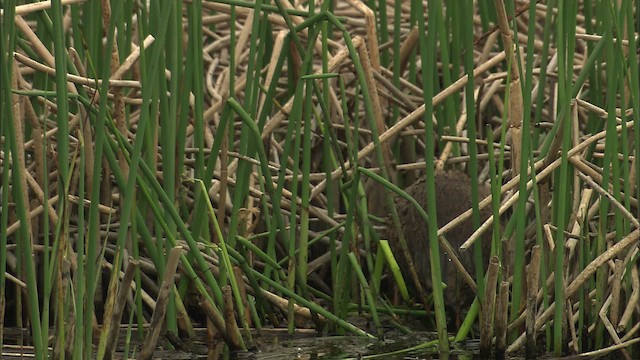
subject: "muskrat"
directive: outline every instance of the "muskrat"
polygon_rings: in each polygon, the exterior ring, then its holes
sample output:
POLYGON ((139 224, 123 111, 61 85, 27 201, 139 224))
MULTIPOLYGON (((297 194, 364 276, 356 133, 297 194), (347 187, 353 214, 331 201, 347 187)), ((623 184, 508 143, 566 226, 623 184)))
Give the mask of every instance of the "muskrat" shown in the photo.
MULTIPOLYGON (((399 196, 395 196, 395 202, 401 226, 409 248, 416 271, 423 286, 429 291, 432 287, 427 224, 413 205, 405 199, 399 196)), ((442 227, 472 207, 471 190, 471 178, 458 170, 449 170, 435 176, 436 212, 438 227, 442 227)), ((470 304, 475 295, 457 272, 452 262, 445 253, 441 250, 440 257, 443 282, 447 284, 444 294, 446 305, 457 309, 470 304)), ((471 235, 474 231, 471 218, 465 221, 444 235, 469 273, 475 277, 475 271, 473 249, 460 254, 459 248, 471 235)), ((401 249, 397 235, 393 230, 393 226, 390 222, 387 237, 402 271, 405 281, 409 284, 413 283, 405 257, 401 249)), ((426 177, 423 176, 404 190, 410 195, 426 210, 427 208, 426 177)), ((491 233, 487 232, 481 239, 483 252, 483 262, 487 263, 491 244, 491 233)), ((478 185, 479 200, 483 199, 491 193, 488 185, 478 185)), ((491 210, 488 206, 479 212, 483 223, 491 214, 491 210)))

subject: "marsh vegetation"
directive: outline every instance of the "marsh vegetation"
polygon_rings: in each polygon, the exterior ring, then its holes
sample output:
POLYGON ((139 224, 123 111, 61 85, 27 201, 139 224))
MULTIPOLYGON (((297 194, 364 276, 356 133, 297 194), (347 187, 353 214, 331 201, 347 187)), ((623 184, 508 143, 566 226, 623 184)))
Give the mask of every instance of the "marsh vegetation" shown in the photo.
POLYGON ((124 0, 120 1, 62 0, 35 3, 3 0, 1 14, 0 105, 0 331, 4 350, 78 359, 120 356, 152 358, 154 351, 214 352, 252 349, 261 330, 383 338, 389 329, 412 331, 404 323, 410 318, 435 331, 437 340, 424 345, 446 354, 455 342, 479 337, 481 356, 513 354, 600 355, 616 352, 628 360, 640 356, 639 204, 640 98, 638 1, 360 1, 124 0), (208 347, 201 351, 191 344, 203 328, 208 347))

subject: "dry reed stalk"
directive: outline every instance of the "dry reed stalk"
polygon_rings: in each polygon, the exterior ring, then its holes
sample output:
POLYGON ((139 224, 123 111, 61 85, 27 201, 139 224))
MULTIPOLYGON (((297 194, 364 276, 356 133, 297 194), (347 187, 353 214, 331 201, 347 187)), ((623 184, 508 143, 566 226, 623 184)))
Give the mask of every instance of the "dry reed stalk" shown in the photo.
MULTIPOLYGON (((358 51, 365 75, 365 81, 369 90, 373 109, 374 121, 377 129, 378 135, 383 134, 386 130, 385 120, 383 116, 381 102, 378 93, 378 89, 373 74, 376 69, 376 66, 370 58, 366 46, 359 46, 358 51)), ((396 173, 394 164, 393 155, 391 148, 388 142, 381 143, 382 149, 382 155, 384 164, 379 164, 385 167, 387 175, 390 181, 396 182, 396 173)), ((377 67, 381 66, 378 63, 377 67)))
POLYGON ((178 263, 183 252, 183 249, 180 245, 170 250, 161 287, 157 297, 156 306, 151 319, 149 332, 147 334, 141 350, 139 354, 139 359, 151 359, 155 350, 158 340, 162 330, 167 308, 170 293, 175 285, 175 275, 178 263))
POLYGON ((612 324, 617 324, 619 320, 619 316, 621 295, 622 277, 624 268, 624 264, 623 260, 619 258, 614 261, 615 264, 613 274, 613 283, 611 291, 611 305, 609 313, 609 319, 612 324))
POLYGON ((418 43, 419 37, 418 29, 415 25, 410 31, 408 35, 404 41, 400 49, 400 73, 404 73, 408 64, 409 59, 411 54, 414 50, 418 43))
POLYGON ((516 57, 514 41, 503 0, 495 0, 495 5, 498 17, 498 23, 503 44, 506 54, 506 58, 508 65, 508 71, 511 75, 511 82, 508 87, 509 98, 508 111, 508 124, 511 135, 512 147, 512 153, 511 170, 514 177, 520 173, 522 137, 523 104, 521 84, 521 77, 518 60, 516 57))
MULTIPOLYGON (((398 135, 403 129, 417 121, 424 115, 425 110, 425 106, 423 105, 401 120, 400 120, 385 132, 379 135, 379 140, 381 144, 398 135)), ((444 101, 449 96, 455 92, 460 91, 468 81, 468 77, 465 75, 445 89, 433 97, 433 107, 444 101)), ((474 77, 478 76, 494 67, 499 63, 504 60, 504 52, 500 52, 490 60, 476 68, 474 71, 474 77)), ((376 146, 371 142, 359 151, 357 158, 360 160, 372 153, 376 146)), ((352 165, 348 160, 343 166, 335 170, 331 173, 331 178, 335 180, 342 175, 344 170, 350 169, 352 165)), ((311 199, 315 198, 320 192, 324 191, 326 184, 326 178, 313 188, 311 195, 311 199)))
MULTIPOLYGON (((247 287, 244 281, 237 281, 238 286, 244 310, 245 310, 244 318, 245 318, 247 322, 249 327, 253 326, 253 322, 251 316, 249 304, 249 300, 247 296, 247 287)), ((243 275, 242 271, 239 267, 235 266, 233 268, 234 275, 236 279, 242 279, 243 275)))
MULTIPOLYGON (((112 315, 112 324, 120 324, 125 307, 127 303, 127 298, 131 291, 131 285, 134 279, 135 274, 139 267, 139 262, 134 259, 128 260, 128 262, 120 288, 117 297, 112 315)), ((112 359, 115 351, 120 328, 117 325, 111 328, 106 340, 104 359, 108 360, 112 359)), ((73 344, 73 340, 68 342, 69 345, 73 344)), ((70 334, 73 334, 73 331, 69 331, 70 334)))
MULTIPOLYGON (((27 177, 30 175, 26 167, 25 151, 24 146, 25 142, 24 137, 24 125, 23 110, 24 108, 22 98, 17 94, 12 94, 12 104, 13 120, 15 132, 15 141, 17 146, 16 151, 18 163, 17 164, 13 163, 12 166, 18 173, 18 178, 22 185, 23 193, 21 194, 23 202, 28 209, 30 202, 29 193, 27 183, 27 177)), ((18 89, 18 82, 19 76, 18 65, 14 62, 13 67, 12 88, 18 89)), ((31 217, 27 217, 27 223, 25 228, 28 233, 28 237, 33 244, 33 238, 31 232, 32 226, 31 217)), ((30 256, 32 255, 25 252, 24 256, 30 256)))
MULTIPOLYGON (((612 297, 610 294, 607 298, 598 315, 604 326, 616 345, 621 345, 622 342, 614 328, 614 327, 610 320, 606 314, 607 310, 611 308, 612 301, 612 297)), ((625 348, 621 348, 620 351, 623 356, 626 360, 632 360, 631 356, 625 348)))
MULTIPOLYGON (((557 159, 545 167, 544 160, 537 161, 533 166, 536 171, 543 169, 536 176, 537 183, 541 182, 551 175, 554 170, 560 166, 560 159, 557 159)), ((606 131, 602 131, 586 139, 578 145, 568 151, 568 159, 583 151, 589 146, 598 141, 606 137, 606 131)), ((493 224, 493 215, 483 223, 469 239, 466 243, 461 246, 461 251, 471 246, 477 239, 481 235, 493 224)), ((500 208, 499 214, 502 214, 516 203, 519 193, 516 193, 502 204, 500 208)), ((520 174, 502 186, 501 191, 503 194, 509 189, 518 185, 520 174)), ((479 207, 482 208, 489 205, 491 201, 490 196, 480 202, 479 207)), ((447 231, 452 225, 450 223, 440 228, 439 233, 447 231)), ((467 211, 458 218, 466 218, 471 216, 472 211, 467 211)), ((533 186, 533 180, 529 180, 527 184, 527 191, 531 190, 533 186)), ((616 126, 616 131, 619 132, 622 130, 622 125, 616 126)), ((634 125, 628 122, 625 127, 630 128, 634 125)), ((453 221, 462 221, 458 219, 453 221)))
POLYGON ((495 317, 495 332, 496 338, 495 349, 495 355, 496 359, 504 359, 507 348, 507 329, 509 300, 509 290, 510 284, 506 281, 501 281, 498 293, 498 297, 496 302, 495 317))
POLYGON ((229 339, 230 343, 229 344, 230 348, 237 350, 245 349, 246 347, 235 318, 235 309, 231 287, 230 285, 226 285, 222 290, 223 294, 224 308, 223 314, 225 321, 225 330, 229 339))
MULTIPOLYGON (((288 115, 291 111, 294 99, 290 99, 282 108, 278 113, 277 113, 266 123, 262 133, 263 140, 267 138, 281 123, 288 115)), ((339 67, 343 65, 350 55, 349 50, 345 45, 329 60, 327 72, 335 72, 339 67)), ((364 43, 364 39, 360 37, 354 37, 352 40, 353 45, 357 50, 364 43)), ((323 70, 319 70, 314 74, 321 74, 323 70)), ((315 197, 312 192, 311 198, 315 197)))
MULTIPOLYGON (((55 77, 56 72, 54 67, 42 64, 20 53, 15 53, 14 55, 15 59, 21 63, 32 68, 36 71, 46 73, 55 77)), ((81 76, 70 74, 68 76, 69 86, 74 86, 72 83, 80 85, 84 85, 96 89, 100 87, 102 83, 102 80, 97 80, 81 76)), ((112 87, 117 88, 121 87, 126 88, 141 88, 141 82, 133 80, 124 80, 110 79, 108 84, 112 87)))
MULTIPOLYGON (((631 284, 632 291, 626 306, 618 324, 617 329, 618 332, 621 332, 626 329, 632 317, 636 307, 640 300, 640 277, 638 274, 638 267, 632 267, 631 272, 631 284)), ((628 335, 634 334, 633 332, 629 330, 628 335)), ((639 326, 637 323, 635 327, 639 326)))
MULTIPOLYGON (((577 209, 575 218, 575 222, 571 228, 571 235, 575 237, 579 236, 584 228, 588 223, 589 219, 587 219, 588 211, 588 207, 591 201, 593 190, 594 189, 586 188, 581 191, 580 196, 580 202, 577 209)), ((575 248, 578 242, 575 238, 571 237, 567 239, 565 246, 566 246, 569 256, 568 258, 571 262, 575 253, 575 248)))
POLYGON ((494 314, 495 306, 497 281, 499 273, 499 258, 496 256, 492 256, 489 262, 486 278, 484 300, 482 304, 481 321, 481 325, 480 358, 489 358, 491 354, 491 347, 494 334, 494 314))
POLYGON ((527 338, 526 345, 526 359, 535 359, 537 351, 536 342, 535 317, 537 312, 537 298, 539 286, 539 276, 540 262, 542 254, 542 249, 539 245, 535 245, 532 250, 532 253, 527 275, 527 290, 526 313, 526 334, 527 338))
MULTIPOLYGON (((631 245, 637 242, 640 237, 640 229, 637 229, 627 235, 618 242, 596 258, 584 268, 584 270, 574 278, 572 282, 565 288, 565 298, 570 298, 586 280, 593 276, 597 269, 605 264, 614 257, 631 245)), ((555 307, 555 301, 536 319, 536 330, 538 330, 550 320, 553 314, 555 307)), ((526 336, 522 334, 511 344, 507 350, 508 353, 512 353, 520 348, 523 344, 526 336)))
MULTIPOLYGON (((453 142, 449 141, 441 152, 440 156, 435 163, 436 169, 436 173, 444 171, 445 164, 453 149, 453 142)), ((467 117, 468 112, 466 108, 466 102, 465 100, 463 110, 461 114, 456 123, 455 134, 456 136, 461 134, 466 125, 468 120, 467 117)), ((474 104, 477 104, 478 97, 480 94, 480 90, 476 89, 473 94, 474 98, 474 104)), ((464 95, 467 96, 467 94, 464 95)))
MULTIPOLYGON (((579 130, 584 129, 584 118, 591 115, 607 117, 607 112, 582 99, 577 99, 570 110, 573 134, 569 160, 576 174, 573 178, 574 189, 573 208, 578 210, 576 217, 567 228, 567 244, 566 273, 568 284, 564 290, 568 293, 575 292, 578 286, 593 275, 593 267, 609 266, 608 272, 615 268, 615 275, 610 277, 611 288, 607 290, 612 298, 608 312, 600 315, 603 321, 610 321, 606 330, 619 336, 617 348, 633 343, 630 339, 639 330, 637 325, 631 326, 628 321, 638 314, 637 303, 640 293, 637 267, 630 266, 630 275, 620 270, 635 258, 632 250, 624 257, 619 247, 617 253, 603 260, 599 257, 579 274, 576 247, 583 233, 589 238, 588 228, 596 217, 601 197, 613 199, 613 204, 623 211, 626 220, 637 227, 639 222, 624 208, 627 204, 621 204, 611 197, 613 185, 602 189, 602 172, 584 157, 586 148, 599 142, 594 159, 602 158, 604 132, 581 138, 579 130), (629 299, 615 300, 619 296, 623 299, 623 283, 629 276, 631 282, 629 299), (592 202, 592 194, 598 195, 592 202)), ((421 115, 422 90, 407 79, 405 70, 417 41, 417 30, 408 27, 410 7, 401 3, 402 15, 401 78, 397 86, 391 83, 392 72, 380 65, 379 53, 382 49, 391 48, 391 44, 376 44, 378 37, 373 12, 356 0, 337 3, 334 15, 346 17, 344 21, 365 66, 369 66, 367 85, 378 99, 374 108, 376 115, 376 125, 385 149, 397 138, 409 136, 416 139, 416 149, 423 149, 421 141, 423 126, 421 115), (400 122, 384 132, 384 105, 386 101, 400 105, 400 122), (371 58, 366 60, 367 51, 371 58)), ((501 135, 502 126, 509 126, 513 146, 505 148, 507 156, 511 156, 514 173, 519 170, 519 145, 518 100, 519 85, 515 86, 515 80, 520 81, 521 73, 515 68, 517 55, 511 46, 517 40, 524 49, 526 27, 530 21, 536 22, 536 36, 543 31, 542 24, 549 11, 558 11, 537 3, 535 16, 532 20, 526 10, 532 4, 528 3, 515 10, 515 18, 506 18, 503 4, 499 6, 501 22, 474 42, 474 55, 477 74, 489 69, 495 69, 495 74, 484 79, 489 84, 479 97, 479 111, 484 114, 485 109, 494 109, 494 118, 486 119, 495 135, 501 135), (496 53, 495 41, 501 35, 507 53, 496 53), (505 112, 512 116, 505 125, 497 121, 505 112), (512 83, 504 84, 508 73, 513 74, 512 83), (511 34, 512 19, 516 26, 516 34, 511 34), (502 102, 506 93, 510 98, 506 105, 502 102)), ((38 118, 30 101, 26 102, 25 119, 34 129, 31 139, 22 139, 23 151, 34 151, 34 157, 23 160, 28 194, 31 205, 28 220, 37 223, 43 221, 58 222, 56 207, 61 206, 57 195, 45 199, 42 183, 58 175, 54 168, 44 169, 44 163, 56 157, 55 141, 50 141, 50 149, 43 149, 44 139, 48 141, 58 131, 47 118, 58 111, 56 105, 43 97, 33 96, 31 101, 42 104, 45 108, 44 122, 38 118), (49 206, 43 211, 42 205, 46 199, 49 206), (50 158, 43 158, 45 150, 50 158)), ((207 69, 205 104, 207 111, 205 117, 205 140, 208 147, 212 147, 216 129, 213 124, 218 124, 229 80, 228 69, 223 66, 228 59, 230 5, 206 2, 202 5, 207 12, 213 9, 224 13, 207 17, 203 30, 204 41, 208 43, 203 54, 207 69), (209 25, 215 25, 216 31, 212 31, 209 25)), ((120 132, 129 140, 135 135, 140 112, 134 108, 141 104, 140 77, 132 76, 132 80, 121 80, 132 68, 141 52, 134 43, 131 55, 119 66, 114 66, 118 61, 112 61, 111 89, 108 98, 116 104, 115 118, 120 132), (127 126, 123 124, 122 108, 131 106, 127 126), (127 96, 122 95, 132 89, 127 96)), ((15 57, 20 63, 20 72, 28 77, 35 73, 55 75, 54 59, 32 30, 33 24, 25 21, 22 17, 50 6, 48 2, 20 6, 15 9, 19 16, 15 19, 17 27, 42 60, 35 61, 18 52, 15 57)), ((215 183, 209 187, 211 198, 218 198, 217 218, 221 224, 231 206, 226 189, 234 189, 238 159, 257 162, 253 159, 244 159, 233 152, 234 143, 224 145, 220 171, 214 171, 215 183)), ((550 207, 546 205, 552 200, 549 180, 559 165, 557 161, 561 132, 545 160, 535 164, 534 176, 540 187, 541 224, 549 240, 556 231, 564 231, 550 224, 550 207)), ((244 73, 248 59, 247 38, 252 29, 254 10, 235 6, 240 34, 235 51, 236 59, 236 95, 242 100, 247 79, 244 73)), ((274 172, 287 170, 280 167, 283 150, 281 133, 291 109, 291 103, 274 105, 277 110, 270 114, 262 135, 270 149, 269 159, 277 165, 270 167, 274 172)), ((323 224, 334 226, 344 219, 344 214, 338 213, 329 218, 324 207, 327 197, 324 193, 327 180, 326 173, 313 169, 315 173, 310 177, 314 202, 310 209, 312 216, 323 224)), ((542 303, 543 293, 532 287, 534 280, 528 279, 527 311, 510 324, 509 329, 526 322, 528 336, 548 322, 546 309, 532 324, 531 316, 535 315, 537 306, 542 303)), ((73 130, 81 125, 85 145, 86 179, 93 179, 92 138, 88 115, 81 105, 75 114, 58 114, 70 118, 69 128, 73 130)), ((268 87, 275 81, 280 83, 284 79, 274 79, 276 59, 280 52, 278 45, 288 31, 283 16, 271 13, 263 17, 271 23, 276 38, 272 60, 263 70, 267 80, 260 80, 262 86, 268 87)), ((78 71, 78 75, 69 74, 68 91, 74 92, 76 84, 83 84, 90 95, 97 96, 96 88, 102 83, 88 76, 75 49, 68 49, 70 57, 78 71)), ((551 124, 549 119, 554 113, 554 92, 547 83, 535 83, 535 78, 540 72, 540 59, 534 59, 532 100, 542 91, 544 96, 551 99, 548 108, 543 109, 542 129, 551 124)), ((586 43, 600 40, 600 36, 584 33, 585 18, 579 15, 574 70, 581 70, 587 58, 586 43)), ((329 42, 330 72, 339 72, 351 65, 350 55, 339 38, 334 41, 335 35, 329 42)), ((347 102, 358 96, 348 88, 346 94, 337 94, 334 86, 326 90, 330 93, 331 120, 333 129, 346 131, 340 121, 350 115, 342 112, 341 95, 347 96, 347 102)), ((110 181, 106 181, 102 204, 98 204, 100 213, 113 215, 117 226, 117 212, 121 197, 111 195, 110 181)), ((567 295, 568 322, 573 350, 577 349, 576 309, 582 312, 585 307, 567 295)), ((370 129, 360 129, 358 161, 371 161, 374 146, 370 139, 370 129)), ((501 214, 513 207, 520 194, 508 195, 520 178, 516 176, 502 188, 500 194, 506 194, 504 203, 499 210, 501 214)), ((465 79, 461 79, 434 97, 434 104, 439 104, 453 94, 460 92, 465 79)), ((620 193, 623 198, 628 196, 632 208, 638 204, 634 197, 636 156, 631 156, 631 194, 620 193)), ((266 195, 259 189, 254 175, 249 186, 249 210, 256 199, 266 195)), ((546 71, 548 78, 554 81, 557 56, 556 50, 551 47, 546 71)), ((288 214, 294 194, 284 190, 281 202, 282 210, 288 214)), ((310 271, 316 270, 327 263, 327 257, 322 255, 311 261, 310 271)), ((470 211, 439 230, 441 235, 470 216, 470 211)), ((62 202, 88 205, 87 201, 74 195, 72 191, 62 202)), ((463 246, 464 250, 484 231, 490 229, 491 219, 463 246)), ((153 165, 158 175, 162 176, 162 159, 157 153, 153 165)), ((467 142, 465 136, 440 138, 450 147, 453 141, 467 142)), ((539 38, 534 38, 532 48, 525 51, 541 52, 543 44, 539 38)), ((410 164, 399 164, 398 169, 417 169, 425 165, 417 162, 410 164)), ((20 225, 12 219, 6 233, 12 235, 20 225)), ((450 160, 446 148, 441 154, 439 166, 450 160)), ((187 190, 184 198, 187 205, 193 203, 193 194, 187 190)), ((146 290, 153 291, 153 286, 143 281, 142 296, 146 296, 146 290)), ((257 111, 262 112, 267 98, 261 95, 257 111)), ((284 2, 287 9, 304 9, 301 5, 284 2)), ((464 130, 464 116, 459 116, 458 134, 464 130)), ((188 126, 187 143, 192 141, 194 126, 188 126)), ((253 226, 248 225, 242 233, 248 237, 254 232, 253 226)), ((140 268, 148 282, 154 271, 140 268)), ((294 24, 300 24, 305 18, 298 16, 290 16, 294 24)), ((26 80, 20 80, 17 88, 30 89, 26 80)), ((347 176, 354 173, 348 161, 344 167, 347 176)), ((388 3, 387 9, 390 22, 395 8, 388 3)), ((299 308, 296 316, 308 315, 309 309, 299 308)), ((65 28, 71 32, 69 12, 65 18, 65 28)), ((624 47, 628 46, 627 33, 624 40, 613 39, 624 47)), ((148 47, 155 39, 147 37, 141 46, 148 47)), ((391 156, 385 151, 385 165, 392 164, 391 156)), ((477 29, 483 24, 477 15, 473 22, 477 29)), ((72 272, 77 265, 73 256, 69 261, 72 272)), ((331 175, 335 178, 344 175, 341 168, 331 175)), ((110 240, 112 232, 104 230, 100 233, 110 240)), ((545 281, 551 285, 555 276, 552 272, 545 281)), ((615 234, 611 231, 605 235, 613 243, 615 234)), ((446 70, 445 64, 437 63, 438 72, 446 70)), ((193 163, 187 159, 185 171, 190 171, 193 163)), ((483 200, 481 208, 491 203, 491 197, 483 200)), ((275 303, 287 302, 286 298, 268 300, 275 303)), ((623 124, 618 118, 618 131, 630 124, 623 124)), ((621 117, 623 109, 615 109, 616 116, 621 117)), ((111 177, 108 170, 102 174, 107 180, 111 177)), ((299 35, 304 41, 308 34, 302 31, 299 35)), ((36 226, 29 228, 34 230, 34 238, 39 234, 36 226)), ((208 262, 216 264, 216 258, 207 257, 208 262)), ((237 131, 237 124, 230 124, 231 131, 237 131)), ((192 95, 188 105, 193 107, 195 100, 192 95)), ((63 5, 81 2, 65 0, 63 5)), ((485 159, 488 154, 479 154, 478 159, 485 159)), ((534 186, 531 180, 527 185, 530 190, 534 186)), ((320 51, 320 41, 316 45, 316 52, 320 51)), ((166 78, 171 80, 171 74, 167 70, 166 78)), ((159 149, 161 144, 156 143, 152 148, 159 149)), ((464 156, 453 161, 466 161, 464 156)), ((277 175, 270 179, 276 184, 277 175)), ((156 307, 152 298, 149 306, 156 307)), ((320 61, 313 63, 317 70, 320 61)), ((283 83, 278 86, 278 91, 282 91, 283 83)), ((633 115, 626 109, 627 118, 633 115)), ((288 174, 285 181, 290 181, 292 177, 288 174)), ((634 231, 627 236, 636 236, 634 231)), ((555 251, 551 242, 550 251, 555 251)), ((121 166, 126 167, 121 158, 121 166)), ((289 161, 290 166, 298 166, 289 161)), ((632 241, 625 237, 622 241, 632 241)), ((593 297, 593 292, 586 296, 593 297)), ((250 294, 254 289, 248 288, 250 294)))

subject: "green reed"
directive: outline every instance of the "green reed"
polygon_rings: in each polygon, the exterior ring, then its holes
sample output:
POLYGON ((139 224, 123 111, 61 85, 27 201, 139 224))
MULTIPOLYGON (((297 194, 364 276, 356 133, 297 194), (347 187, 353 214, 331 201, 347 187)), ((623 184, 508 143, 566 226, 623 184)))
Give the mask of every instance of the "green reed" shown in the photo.
MULTIPOLYGON (((634 119, 640 110, 635 1, 549 2, 523 10, 511 3, 504 4, 510 30, 527 38, 515 41, 515 57, 476 77, 479 55, 490 34, 477 34, 496 25, 497 2, 432 2, 370 1, 379 48, 354 38, 365 17, 341 16, 341 1, 305 2, 306 8, 291 9, 287 1, 124 1, 106 12, 98 1, 67 5, 58 0, 48 9, 20 14, 32 26, 34 37, 18 25, 16 1, 5 1, 2 16, 1 99, 2 179, 0 223, 0 297, 7 294, 6 272, 18 276, 28 288, 3 315, 21 327, 30 327, 36 357, 45 357, 53 345, 54 354, 79 359, 110 354, 106 344, 121 323, 113 312, 127 258, 150 266, 136 271, 130 301, 126 304, 128 341, 144 339, 150 307, 165 272, 170 250, 181 244, 187 251, 180 256, 179 278, 168 293, 165 325, 168 332, 193 336, 197 322, 190 314, 194 306, 210 305, 213 322, 235 312, 240 329, 238 348, 251 346, 250 326, 259 328, 282 316, 292 334, 300 324, 299 306, 309 311, 308 325, 322 331, 372 336, 345 320, 357 311, 369 311, 379 332, 388 312, 406 313, 390 305, 388 288, 398 287, 404 300, 412 298, 392 254, 378 231, 383 224, 404 237, 392 194, 408 197, 428 227, 431 255, 440 254, 433 182, 427 182, 428 205, 423 208, 403 191, 410 172, 393 167, 423 160, 429 179, 445 146, 452 146, 445 165, 462 169, 472 177, 472 227, 480 227, 478 185, 481 174, 491 183, 493 217, 492 254, 498 254, 503 265, 500 280, 511 280, 509 344, 518 344, 523 316, 528 243, 545 245, 539 270, 542 293, 540 316, 548 346, 559 356, 567 353, 569 312, 576 316, 580 329, 595 329, 576 333, 579 352, 603 348, 616 341, 601 316, 619 318, 607 303, 613 271, 602 265, 571 295, 566 288, 592 261, 633 231, 633 223, 615 203, 633 212, 640 188, 625 179, 639 178, 640 123, 634 119), (611 197, 596 193, 588 204, 596 218, 574 219, 582 190, 589 187, 578 175, 590 175, 611 197), (510 125, 514 85, 522 96, 521 142, 513 145, 510 125), (375 218, 364 181, 380 183, 387 219, 375 218), (53 69, 48 72, 20 64, 21 75, 32 89, 24 88, 13 69, 14 51, 53 69), (383 132, 423 105, 420 119, 387 141, 383 132), (503 185, 517 173, 509 216, 499 220, 503 185), (92 84, 92 80, 107 79, 139 48, 140 58, 118 79, 92 84), (418 40, 404 60, 399 54, 412 27, 417 27, 418 40), (442 98, 437 96, 465 75, 468 83, 442 98), (489 100, 485 96, 501 73, 506 75, 489 100), (112 87, 115 80, 139 82, 140 86, 112 87), (602 137, 577 153, 577 148, 603 131, 602 137), (347 53, 342 64, 331 63, 339 50, 347 53), (231 304, 223 302, 225 286, 231 287, 231 304), (386 77, 397 92, 390 91, 376 76, 386 77), (465 137, 460 143, 442 140, 446 135, 465 137), (24 177, 23 167, 36 179, 37 188, 24 177), (462 117, 467 119, 461 134, 455 128, 462 117), (87 78, 89 85, 70 81, 76 76, 87 78), (581 29, 600 38, 584 39, 581 29), (28 105, 14 111, 15 99, 28 105), (141 45, 150 34, 155 38, 149 46, 141 45), (256 220, 247 220, 246 213, 260 213, 256 220), (94 340, 95 325, 100 326, 100 340, 94 340), (578 240, 574 249, 564 248, 572 239, 578 240), (284 299, 285 305, 274 305, 274 296, 284 299), (519 150, 519 164, 508 161, 519 150), (466 155, 466 163, 448 164, 466 155), (515 252, 502 251, 508 241, 515 252), (379 55, 381 68, 372 65, 379 55)), ((439 256, 431 256, 432 288, 440 351, 447 351, 449 339, 439 256)), ((635 258, 621 253, 614 258, 626 266, 619 280, 624 306, 631 298, 635 258)), ((484 298, 484 263, 479 242, 475 244, 475 270, 480 300, 484 298)), ((469 337, 482 303, 476 300, 455 339, 469 337)), ((506 49, 500 37, 487 56, 506 49)), ((637 311, 626 324, 612 324, 627 330, 637 316, 637 311)))

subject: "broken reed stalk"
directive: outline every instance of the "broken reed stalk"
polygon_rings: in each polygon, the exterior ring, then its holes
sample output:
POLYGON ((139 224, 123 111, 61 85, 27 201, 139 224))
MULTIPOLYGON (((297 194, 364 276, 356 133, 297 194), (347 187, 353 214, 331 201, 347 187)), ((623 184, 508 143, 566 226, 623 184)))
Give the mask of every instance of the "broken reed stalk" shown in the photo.
MULTIPOLYGON (((238 349, 240 348, 238 343, 232 341, 228 334, 226 330, 225 320, 220 315, 218 311, 212 307, 211 303, 206 300, 203 300, 198 303, 199 306, 206 315, 208 320, 212 323, 215 328, 217 332, 232 349, 238 349)), ((208 331, 214 331, 209 326, 208 331)))
POLYGON ((526 322, 526 329, 527 339, 525 353, 525 357, 528 359, 535 359, 537 355, 536 342, 535 317, 537 313, 537 297, 539 286, 539 272, 542 253, 542 248, 540 245, 536 245, 532 248, 530 264, 528 268, 527 285, 527 294, 526 311, 527 315, 526 322))
MULTIPOLYGON (((570 299, 567 299, 566 302, 565 307, 567 314, 567 324, 571 338, 570 344, 573 344, 573 348, 570 350, 578 354, 579 350, 577 346, 578 342, 577 337, 577 333, 575 329, 574 322, 570 319, 575 319, 573 310, 570 299)), ((534 325, 534 332, 535 330, 535 323, 534 325)), ((525 353, 527 350, 525 347, 525 353)))
POLYGON ((486 277, 484 300, 482 307, 480 325, 481 323, 480 358, 489 358, 491 354, 492 345, 494 334, 494 325, 495 317, 494 312, 495 308, 496 290, 500 264, 498 256, 492 256, 490 259, 486 277))
MULTIPOLYGON (((131 283, 133 282, 135 274, 139 267, 139 260, 131 259, 127 265, 123 279, 120 286, 112 315, 112 324, 120 324, 125 307, 127 303, 127 298, 131 292, 131 283)), ((116 347, 118 337, 120 330, 120 326, 111 327, 106 339, 104 359, 109 360, 113 358, 116 347)))
MULTIPOLYGON (((609 295, 598 314, 599 317, 603 325, 613 340, 614 344, 621 344, 622 342, 615 330, 613 325, 607 316, 606 311, 610 309, 612 297, 609 295)), ((625 347, 619 350, 623 356, 627 360, 633 360, 625 347)))
POLYGON ((227 285, 222 289, 223 293, 224 306, 224 310, 223 314, 225 321, 225 330, 229 339, 232 342, 229 344, 232 349, 240 350, 246 348, 238 327, 235 316, 233 296, 230 285, 227 285))
POLYGON ((611 304, 609 312, 609 319, 612 324, 617 324, 619 319, 619 313, 621 294, 622 278, 624 267, 625 267, 623 259, 618 258, 614 260, 613 282, 611 292, 611 304))
MULTIPOLYGON (((564 292, 566 298, 573 296, 580 286, 581 286, 602 266, 626 248, 635 243, 640 239, 640 229, 636 229, 600 255, 587 265, 583 271, 575 277, 573 281, 568 285, 564 292)), ((549 306, 536 320, 536 331, 546 324, 551 320, 555 306, 555 301, 549 305, 549 306)), ((523 333, 508 347, 507 352, 512 353, 518 350, 525 343, 525 334, 523 333)))
POLYGON ((519 67, 519 62, 516 54, 515 43, 513 39, 517 37, 517 28, 513 29, 516 33, 512 34, 511 28, 509 25, 509 19, 506 13, 505 5, 503 0, 495 0, 495 4, 502 43, 506 53, 506 60, 508 64, 508 73, 511 77, 511 81, 508 87, 508 115, 507 120, 512 139, 512 156, 511 169, 513 177, 517 176, 520 172, 522 147, 522 134, 523 102, 521 84, 521 77, 519 67))
POLYGON ((146 336, 141 350, 138 356, 139 359, 147 360, 152 358, 154 352, 157 346, 157 343, 162 331, 169 299, 170 293, 173 289, 175 285, 175 273, 183 251, 182 246, 178 246, 171 249, 167 262, 162 282, 156 303, 156 308, 153 313, 150 324, 149 330, 146 336))
POLYGON ((247 326, 252 327, 253 325, 253 321, 251 316, 251 312, 248 300, 247 293, 247 288, 244 281, 242 281, 243 277, 243 271, 238 267, 234 265, 233 271, 239 290, 241 299, 243 304, 243 308, 245 313, 244 318, 247 322, 247 326))
POLYGON ((507 348, 507 326, 508 318, 509 296, 510 283, 506 281, 502 281, 499 288, 495 311, 495 332, 496 338, 495 349, 495 355, 496 359, 504 359, 507 348))

